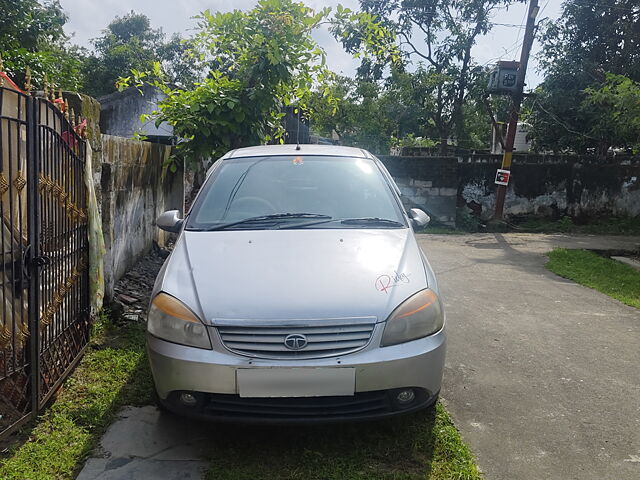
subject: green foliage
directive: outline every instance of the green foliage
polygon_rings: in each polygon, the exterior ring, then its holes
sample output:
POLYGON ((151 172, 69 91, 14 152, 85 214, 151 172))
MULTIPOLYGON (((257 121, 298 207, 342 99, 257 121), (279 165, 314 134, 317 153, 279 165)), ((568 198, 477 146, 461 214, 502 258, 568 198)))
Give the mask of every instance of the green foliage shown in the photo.
POLYGON ((403 147, 415 147, 430 148, 436 146, 436 142, 429 138, 417 137, 411 133, 403 137, 398 139, 394 138, 392 140, 394 146, 403 147))
POLYGON ((217 157, 234 148, 245 145, 259 144, 279 128, 279 120, 284 114, 279 113, 278 103, 274 97, 269 97, 263 89, 247 90, 246 85, 240 79, 232 79, 219 72, 211 72, 210 76, 200 83, 192 90, 167 90, 168 98, 160 104, 161 110, 156 118, 157 124, 167 120, 174 128, 174 134, 186 141, 178 145, 185 154, 192 159, 211 156, 217 157))
POLYGON ((85 89, 88 94, 97 97, 116 91, 116 84, 119 77, 128 75, 131 70, 142 72, 153 69, 155 63, 160 62, 163 66, 169 82, 183 86, 191 85, 199 78, 197 74, 198 63, 189 57, 189 45, 176 34, 168 42, 164 41, 165 36, 160 29, 153 29, 147 16, 132 11, 122 17, 117 17, 109 24, 100 37, 92 40, 96 52, 84 61, 83 72, 87 79, 85 89))
POLYGON ((640 219, 629 217, 607 217, 596 219, 591 219, 586 223, 575 223, 571 216, 564 216, 558 220, 551 220, 543 218, 527 218, 525 221, 517 223, 517 230, 522 231, 536 233, 558 233, 556 232, 577 234, 640 235, 640 219))
POLYGON ((564 3, 561 17, 556 21, 547 23, 542 30, 543 49, 539 59, 546 72, 545 81, 536 92, 536 96, 528 101, 526 107, 530 112, 527 121, 532 124, 535 147, 541 150, 591 152, 604 155, 610 147, 624 148, 633 146, 638 139, 630 136, 627 129, 617 129, 621 124, 617 119, 627 116, 619 103, 610 97, 606 100, 601 95, 596 102, 594 92, 606 88, 612 77, 607 76, 606 72, 616 75, 623 75, 633 82, 640 82, 640 31, 637 27, 640 13, 635 0, 608 0, 586 3, 576 0, 569 0, 564 3))
POLYGON ((585 90, 586 97, 582 104, 582 109, 588 109, 590 113, 595 114, 595 119, 592 130, 588 132, 590 136, 598 136, 601 143, 607 143, 614 147, 630 147, 637 153, 640 147, 640 84, 622 75, 607 74, 604 84, 599 88, 589 88, 585 90))
POLYGON ((26 68, 30 68, 34 87, 42 88, 45 76, 57 86, 67 89, 76 89, 82 85, 81 65, 86 52, 78 47, 69 47, 63 29, 67 19, 58 1, 46 1, 41 3, 36 0, 0 0, 0 55, 3 59, 5 72, 20 86, 24 85, 26 68))
MULTIPOLYGON (((149 71, 132 71, 128 77, 121 78, 120 89, 132 84, 139 86, 146 82, 161 89, 168 97, 153 116, 157 123, 168 122, 183 141, 177 146, 189 159, 216 157, 233 148, 282 139, 283 130, 280 121, 285 106, 295 106, 305 111, 309 110, 313 86, 320 86, 321 95, 327 97, 328 105, 336 105, 330 101, 331 87, 328 83, 331 76, 325 65, 325 54, 312 37, 312 32, 323 22, 344 22, 348 18, 361 25, 370 20, 370 16, 355 14, 345 9, 338 9, 337 19, 328 20, 330 9, 326 8, 317 13, 303 4, 288 0, 261 0, 252 10, 223 13, 203 12, 199 17, 198 31, 190 41, 190 55, 209 71, 204 80, 195 84, 193 89, 176 89, 171 85, 157 62, 149 71)), ((393 60, 393 53, 386 50, 384 33, 377 24, 368 27, 369 36, 364 38, 363 55, 384 55, 393 60), (380 44, 366 44, 372 37, 384 39, 380 44)))
MULTIPOLYGON (((421 128, 430 132, 428 136, 439 142, 443 151, 451 138, 462 144, 473 147, 488 137, 484 134, 474 137, 467 132, 469 125, 465 118, 465 107, 475 86, 480 84, 479 80, 484 74, 483 68, 473 62, 471 51, 478 37, 487 33, 491 28, 491 14, 495 9, 510 5, 514 0, 475 0, 470 2, 430 0, 419 2, 407 2, 396 0, 360 0, 362 11, 380 19, 380 25, 389 30, 398 40, 398 49, 402 52, 405 62, 419 61, 419 67, 412 76, 417 90, 421 92, 420 99, 417 103, 424 118, 421 128)), ((378 79, 383 75, 385 63, 380 61, 379 56, 362 62, 359 71, 361 78, 378 79)), ((344 29, 337 37, 349 53, 358 47, 363 34, 357 24, 348 29, 344 29)))
POLYGON ((375 153, 388 154, 389 148, 397 137, 419 134, 419 112, 413 104, 410 87, 401 80, 384 85, 377 82, 347 78, 342 76, 336 76, 325 83, 324 88, 313 95, 310 104, 312 129, 322 135, 331 136, 334 131, 339 135, 341 143, 364 148, 375 153))
POLYGON ((545 267, 560 276, 570 279, 576 282, 599 291, 633 307, 640 308, 640 272, 629 266, 611 259, 601 257, 591 251, 581 250, 556 249, 548 254, 549 260, 545 267))

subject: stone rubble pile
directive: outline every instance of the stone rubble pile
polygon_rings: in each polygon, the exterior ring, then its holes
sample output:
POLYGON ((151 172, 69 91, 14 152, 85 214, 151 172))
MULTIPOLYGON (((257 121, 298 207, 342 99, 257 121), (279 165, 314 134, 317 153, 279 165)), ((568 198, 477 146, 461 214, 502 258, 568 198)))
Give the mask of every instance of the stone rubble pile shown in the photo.
POLYGON ((170 248, 162 248, 155 244, 152 251, 137 262, 116 284, 114 288, 114 297, 108 305, 114 322, 146 322, 146 316, 152 290, 156 277, 164 262, 170 253, 170 248))

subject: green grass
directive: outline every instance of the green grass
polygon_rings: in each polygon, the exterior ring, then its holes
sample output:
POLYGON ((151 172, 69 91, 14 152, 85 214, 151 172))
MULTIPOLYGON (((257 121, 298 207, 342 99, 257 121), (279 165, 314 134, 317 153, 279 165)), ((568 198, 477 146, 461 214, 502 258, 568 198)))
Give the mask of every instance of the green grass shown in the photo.
POLYGON ((424 234, 450 235, 462 235, 470 232, 468 232, 453 227, 443 226, 428 226, 415 232, 423 235, 424 234))
POLYGON ((209 480, 270 480, 437 480, 450 479, 469 480, 481 478, 469 448, 465 445, 443 406, 439 402, 436 407, 414 415, 381 421, 356 424, 340 424, 311 427, 219 427, 211 445, 211 466, 207 474, 209 480))
POLYGON ((64 384, 54 404, 31 424, 24 428, 0 460, 0 479, 8 480, 72 479, 86 457, 95 446, 101 435, 112 420, 117 409, 124 405, 137 405, 151 403, 152 386, 144 346, 144 325, 114 326, 104 317, 95 326, 93 339, 84 357, 77 368, 64 384))
POLYGON ((640 218, 607 217, 607 218, 596 219, 584 224, 578 224, 573 221, 571 217, 566 216, 558 220, 552 221, 545 219, 529 219, 516 225, 518 231, 533 233, 562 233, 585 234, 632 235, 640 235, 640 218))
POLYGON ((599 256, 592 252, 584 250, 555 249, 548 254, 549 260, 545 267, 560 276, 570 279, 580 284, 599 291, 633 307, 640 308, 640 272, 629 266, 613 260, 599 256))

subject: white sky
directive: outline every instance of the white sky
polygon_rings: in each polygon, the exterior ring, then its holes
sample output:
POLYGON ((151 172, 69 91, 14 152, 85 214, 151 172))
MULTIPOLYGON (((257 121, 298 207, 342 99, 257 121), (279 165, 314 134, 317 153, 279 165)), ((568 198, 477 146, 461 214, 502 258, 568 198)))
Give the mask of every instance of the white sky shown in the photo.
MULTIPOLYGON (((188 37, 195 24, 191 17, 206 9, 213 11, 229 11, 235 9, 249 9, 255 5, 255 0, 105 0, 98 1, 75 0, 61 0, 61 4, 70 19, 65 27, 66 33, 73 36, 73 42, 90 48, 89 40, 99 36, 101 32, 115 16, 123 16, 132 10, 146 15, 150 18, 153 28, 161 27, 166 34, 177 32, 188 37)), ((473 55, 477 63, 494 63, 497 59, 510 60, 519 59, 520 47, 524 31, 520 28, 501 26, 496 26, 489 34, 480 38, 473 50, 473 55)), ((327 30, 317 32, 316 39, 326 51, 328 65, 333 71, 347 75, 353 75, 358 64, 333 38, 327 30)), ((523 25, 527 8, 526 4, 515 4, 508 9, 502 9, 496 12, 493 21, 497 23, 523 25)), ((537 19, 545 18, 556 19, 560 14, 562 0, 540 0, 541 12, 537 19)), ((354 9, 358 8, 358 0, 302 0, 313 9, 320 9, 327 6, 334 7, 339 4, 354 9)), ((535 41, 532 53, 532 59, 527 76, 527 88, 532 88, 538 85, 542 80, 534 55, 539 51, 539 44, 535 41)))

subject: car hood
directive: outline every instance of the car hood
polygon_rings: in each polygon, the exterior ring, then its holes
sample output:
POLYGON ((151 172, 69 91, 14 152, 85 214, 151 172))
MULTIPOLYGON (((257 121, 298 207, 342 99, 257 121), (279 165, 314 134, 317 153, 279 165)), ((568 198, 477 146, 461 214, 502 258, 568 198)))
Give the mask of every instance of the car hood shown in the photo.
POLYGON ((318 319, 360 317, 375 317, 382 322, 404 300, 416 292, 427 287, 427 278, 419 247, 411 229, 301 229, 297 230, 270 230, 199 232, 184 231, 180 236, 173 251, 161 273, 155 288, 177 297, 191 308, 208 325, 227 319, 281 320, 288 319, 318 319))

